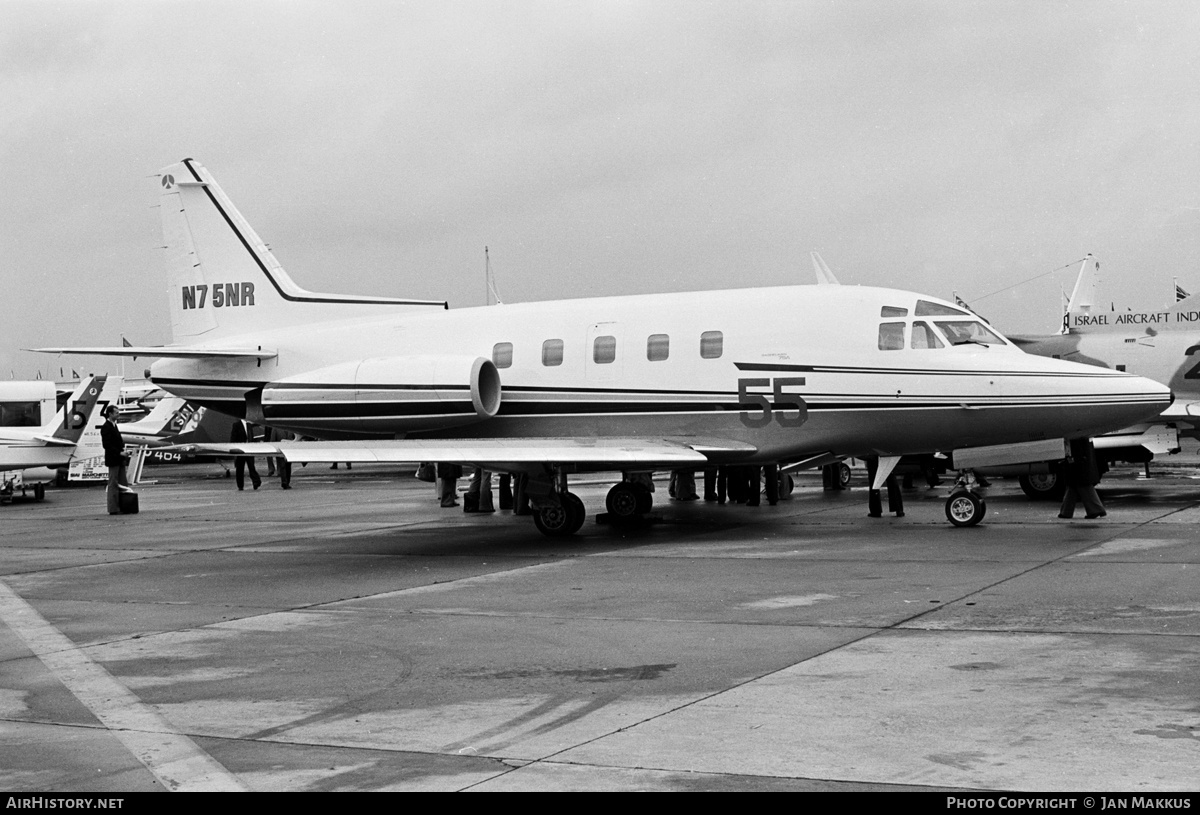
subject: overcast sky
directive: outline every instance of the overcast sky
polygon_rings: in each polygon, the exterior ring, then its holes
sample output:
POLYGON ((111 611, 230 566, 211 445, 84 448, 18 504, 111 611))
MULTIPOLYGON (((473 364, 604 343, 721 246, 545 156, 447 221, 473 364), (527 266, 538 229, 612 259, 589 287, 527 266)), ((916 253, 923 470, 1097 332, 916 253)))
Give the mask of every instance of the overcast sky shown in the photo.
POLYGON ((313 290, 448 299, 453 307, 484 303, 484 245, 505 301, 813 282, 809 252, 817 249, 844 284, 887 285, 948 297, 955 290, 1007 333, 1053 332, 1078 267, 1060 268, 1091 252, 1103 262, 1101 297, 1148 309, 1170 303, 1172 278, 1193 292, 1200 284, 1200 2, 812 0, 787 2, 446 0, 375 2, 66 2, 0 0, 0 376, 119 368, 114 360, 37 356, 17 349, 59 344, 159 344, 169 340, 155 173, 184 156, 204 163, 300 286, 313 290))

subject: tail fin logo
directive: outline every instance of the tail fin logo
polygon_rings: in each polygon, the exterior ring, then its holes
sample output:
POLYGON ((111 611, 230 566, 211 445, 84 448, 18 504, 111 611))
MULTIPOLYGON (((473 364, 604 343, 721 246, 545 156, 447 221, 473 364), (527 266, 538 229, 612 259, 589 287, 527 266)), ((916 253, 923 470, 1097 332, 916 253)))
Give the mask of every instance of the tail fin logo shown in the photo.
POLYGON ((90 412, 90 405, 95 400, 99 392, 99 388, 92 386, 86 392, 86 398, 81 400, 75 401, 66 424, 66 429, 71 430, 75 430, 85 426, 90 412))
POLYGON ((175 182, 173 175, 169 174, 162 176, 161 183, 164 189, 170 189, 174 186, 175 182))

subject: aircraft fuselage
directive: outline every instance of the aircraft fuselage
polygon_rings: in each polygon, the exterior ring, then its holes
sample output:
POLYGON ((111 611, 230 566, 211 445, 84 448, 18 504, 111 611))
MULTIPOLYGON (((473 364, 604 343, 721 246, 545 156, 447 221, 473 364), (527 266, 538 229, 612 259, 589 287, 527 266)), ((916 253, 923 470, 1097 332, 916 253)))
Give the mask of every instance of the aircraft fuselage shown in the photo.
POLYGON ((958 320, 952 316, 918 316, 919 295, 897 290, 860 287, 798 286, 778 288, 644 295, 443 310, 408 310, 400 314, 342 319, 224 337, 212 346, 259 347, 278 351, 274 359, 163 359, 151 368, 153 382, 196 404, 320 437, 498 438, 603 437, 721 438, 754 445, 756 460, 781 460, 820 450, 845 455, 898 455, 1040 439, 1085 436, 1142 420, 1170 404, 1168 390, 1131 375, 1029 355, 1009 344, 954 344, 941 332, 941 347, 914 348, 916 325, 958 320), (884 351, 884 323, 901 333, 901 347, 884 351))

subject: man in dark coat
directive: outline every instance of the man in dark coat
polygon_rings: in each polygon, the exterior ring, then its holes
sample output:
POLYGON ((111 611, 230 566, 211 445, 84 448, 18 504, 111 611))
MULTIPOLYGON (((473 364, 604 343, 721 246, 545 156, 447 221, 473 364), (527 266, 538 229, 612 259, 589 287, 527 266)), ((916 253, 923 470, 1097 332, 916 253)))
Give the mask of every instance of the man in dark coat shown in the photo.
POLYGON ((1106 510, 1095 489, 1095 484, 1100 482, 1100 473, 1091 439, 1075 439, 1070 442, 1070 456, 1065 467, 1066 487, 1058 518, 1069 519, 1073 517, 1076 503, 1080 501, 1084 504, 1087 520, 1106 516, 1106 510))
POLYGON ((101 428, 101 435, 105 464, 108 469, 108 480, 106 492, 108 514, 120 514, 119 494, 123 490, 127 491, 131 489, 127 483, 126 462, 123 439, 116 422, 119 411, 116 405, 109 405, 105 411, 106 420, 101 428))
MULTIPOLYGON (((236 456, 235 461, 235 479, 238 490, 244 490, 244 472, 248 469, 254 490, 258 490, 261 484, 261 478, 256 469, 253 456, 236 456)), ((232 424, 230 440, 233 444, 253 441, 253 433, 252 426, 241 420, 237 420, 232 424)))

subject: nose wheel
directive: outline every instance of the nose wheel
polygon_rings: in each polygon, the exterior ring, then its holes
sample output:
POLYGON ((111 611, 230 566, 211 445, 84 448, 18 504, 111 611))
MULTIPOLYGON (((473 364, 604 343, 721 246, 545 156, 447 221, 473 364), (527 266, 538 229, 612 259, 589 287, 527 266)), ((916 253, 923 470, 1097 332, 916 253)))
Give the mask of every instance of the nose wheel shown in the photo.
POLYGON ((960 490, 951 494, 945 505, 945 513, 952 525, 960 527, 974 526, 980 522, 986 513, 986 502, 976 494, 966 490, 960 490))

